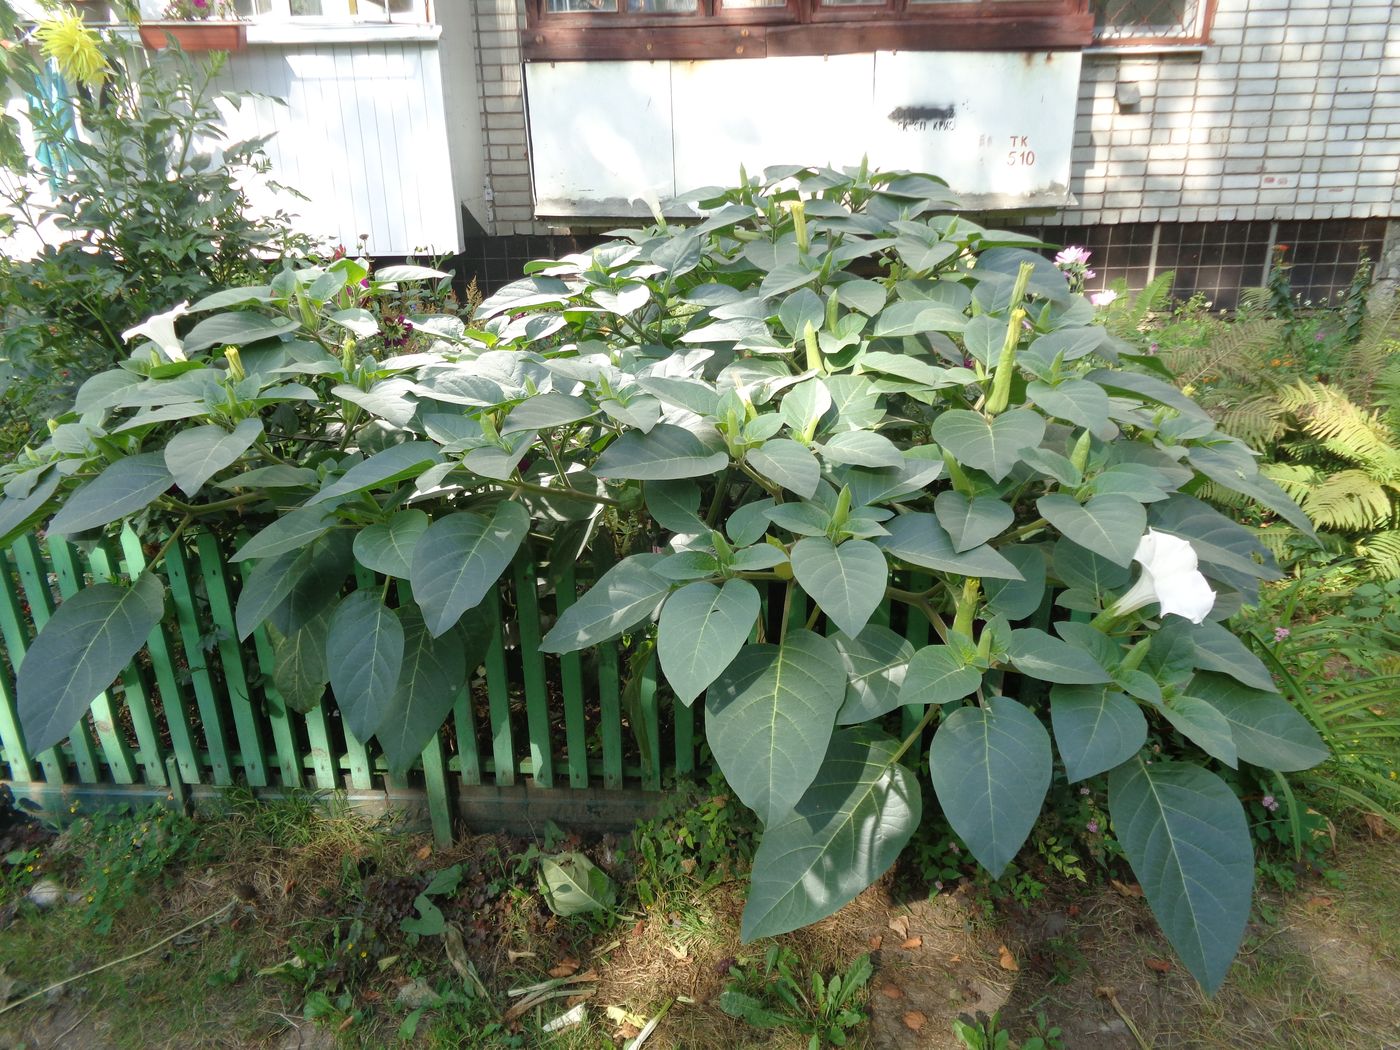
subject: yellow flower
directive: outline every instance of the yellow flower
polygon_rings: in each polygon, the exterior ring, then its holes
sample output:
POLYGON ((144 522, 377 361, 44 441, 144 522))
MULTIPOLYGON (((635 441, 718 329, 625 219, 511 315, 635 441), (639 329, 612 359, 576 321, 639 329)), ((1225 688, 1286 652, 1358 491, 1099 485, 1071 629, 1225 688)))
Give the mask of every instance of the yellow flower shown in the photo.
POLYGON ((69 8, 40 25, 36 32, 44 55, 55 62, 65 76, 94 88, 102 84, 107 74, 106 60, 102 53, 98 34, 77 14, 69 8))

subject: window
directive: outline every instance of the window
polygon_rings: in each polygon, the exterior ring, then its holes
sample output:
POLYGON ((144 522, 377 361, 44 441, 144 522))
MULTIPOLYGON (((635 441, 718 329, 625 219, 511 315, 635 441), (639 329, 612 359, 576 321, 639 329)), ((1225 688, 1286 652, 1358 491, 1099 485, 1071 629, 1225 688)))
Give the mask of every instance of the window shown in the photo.
POLYGON ((421 23, 428 21, 426 0, 235 0, 235 9, 240 17, 260 21, 273 21, 291 19, 310 19, 347 22, 378 22, 421 23))
POLYGON ((1093 19, 1086 0, 526 0, 527 28, 522 31, 522 49, 527 60, 760 58, 787 55, 819 55, 891 50, 1005 50, 1030 51, 1084 47, 1092 41, 1093 19))
POLYGON ((1214 0, 1092 0, 1095 42, 1107 46, 1162 43, 1167 44, 1190 44, 1205 43, 1208 37, 1210 16, 1214 8, 1214 0))

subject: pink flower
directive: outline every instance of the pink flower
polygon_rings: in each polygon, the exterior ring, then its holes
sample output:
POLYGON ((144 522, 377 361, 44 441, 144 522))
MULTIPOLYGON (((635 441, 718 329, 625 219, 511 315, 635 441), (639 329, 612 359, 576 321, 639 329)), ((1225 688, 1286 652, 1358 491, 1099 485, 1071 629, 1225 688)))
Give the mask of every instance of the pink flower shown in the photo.
POLYGON ((1290 637, 1291 633, 1290 629, 1286 627, 1276 627, 1274 630, 1274 637, 1276 642, 1280 642, 1290 637))
POLYGON ((1054 261, 1057 266, 1083 265, 1088 263, 1091 253, 1081 246, 1071 246, 1063 249, 1055 256, 1054 261))
POLYGON ((1098 822, 1095 820, 1090 820, 1086 825, 1086 830, 1091 834, 1096 834, 1100 831, 1098 822))
POLYGON ((1276 812, 1279 808, 1279 804, 1275 798, 1271 795, 1266 795, 1261 800, 1261 805, 1267 810, 1272 813, 1276 812))
POLYGON ((1106 307, 1115 301, 1118 297, 1118 293, 1112 289, 1094 293, 1090 295, 1090 303, 1096 307, 1106 307))

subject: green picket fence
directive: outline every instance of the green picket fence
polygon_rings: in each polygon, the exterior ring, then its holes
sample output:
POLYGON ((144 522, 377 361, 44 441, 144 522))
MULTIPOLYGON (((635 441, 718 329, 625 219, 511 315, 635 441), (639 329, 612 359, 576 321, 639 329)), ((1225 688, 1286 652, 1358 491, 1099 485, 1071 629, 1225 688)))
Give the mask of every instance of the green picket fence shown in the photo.
MULTIPOLYGON (((696 758, 695 711, 660 705, 654 664, 643 669, 626 716, 617 647, 555 657, 538 652, 545 625, 574 598, 578 582, 572 565, 545 581, 529 560, 518 560, 496 593, 490 596, 492 635, 483 667, 461 684, 451 716, 407 777, 390 776, 372 743, 356 740, 345 728, 331 701, 303 714, 287 708, 271 680, 272 646, 263 628, 245 643, 238 642, 233 619, 240 573, 212 534, 172 546, 155 570, 171 585, 166 617, 114 686, 99 696, 64 744, 36 756, 26 748, 16 714, 14 676, 30 643, 60 602, 90 583, 131 577, 147 568, 147 553, 130 529, 118 538, 83 552, 61 539, 25 537, 0 555, 0 650, 5 658, 0 680, 0 772, 16 794, 56 812, 76 800, 184 796, 194 789, 244 784, 256 790, 314 789, 344 791, 353 803, 425 811, 438 838, 449 839, 455 816, 505 826, 550 816, 617 824, 646 810, 664 781, 693 772, 696 758)), ((360 586, 379 586, 381 582, 361 576, 360 586)))
MULTIPOLYGON (((148 552, 128 528, 119 537, 83 551, 58 538, 24 537, 0 555, 0 772, 16 794, 59 816, 74 802, 102 804, 204 797, 238 783, 265 794, 299 788, 343 792, 351 804, 425 818, 440 841, 449 841, 456 821, 491 827, 538 826, 544 819, 617 828, 654 809, 662 785, 697 772, 701 710, 669 702, 659 689, 654 657, 628 689, 626 655, 610 644, 560 657, 539 653, 539 640, 549 624, 588 582, 570 564, 544 575, 529 558, 519 558, 489 601, 492 634, 483 667, 471 669, 455 698, 451 715, 408 775, 390 776, 373 742, 357 741, 345 728, 331 700, 304 714, 287 708, 272 682, 272 646, 262 627, 245 644, 238 641, 233 617, 241 573, 212 534, 172 545, 154 569, 170 584, 166 617, 112 688, 97 697, 65 743, 37 755, 27 750, 16 713, 14 677, 29 644, 59 603, 90 583, 130 578, 147 568, 148 552)), ((928 622, 885 607, 874 618, 920 645, 928 640, 928 622)), ((809 611, 800 597, 786 610, 790 623, 805 623, 809 611)), ((783 603, 764 601, 770 630, 777 630, 783 603)), ((907 732, 924 713, 906 708, 901 716, 907 732)), ((359 586, 382 586, 371 574, 359 577, 359 586)))

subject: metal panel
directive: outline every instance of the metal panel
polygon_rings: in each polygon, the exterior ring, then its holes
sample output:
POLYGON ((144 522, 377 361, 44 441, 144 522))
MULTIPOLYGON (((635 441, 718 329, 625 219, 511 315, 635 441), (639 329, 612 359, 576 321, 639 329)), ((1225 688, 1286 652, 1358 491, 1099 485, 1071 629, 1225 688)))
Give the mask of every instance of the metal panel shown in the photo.
POLYGON ((875 56, 874 107, 869 139, 871 162, 881 167, 931 172, 945 178, 973 207, 1004 207, 1065 203, 1068 194, 1070 161, 1081 58, 1078 52, 1004 52, 956 53, 880 52, 875 56))
POLYGON ((531 141, 531 160, 537 209, 540 214, 573 214, 577 201, 603 207, 601 213, 649 215, 646 199, 662 200, 677 193, 672 155, 671 64, 666 62, 528 63, 525 74, 531 141))
POLYGON ((423 251, 448 253, 460 249, 437 49, 433 43, 393 41, 331 44, 300 43, 253 48, 230 57, 224 81, 230 89, 266 95, 224 109, 231 136, 241 138, 276 132, 267 147, 274 178, 302 192, 309 200, 289 199, 259 185, 252 194, 255 206, 270 210, 281 206, 298 215, 298 229, 357 250, 360 236, 367 233, 366 249, 375 255, 403 255, 423 251))
POLYGON ((678 190, 733 183, 741 163, 751 172, 782 163, 856 165, 866 155, 874 166, 928 171, 946 177, 970 208, 1053 206, 1069 203, 1068 183, 1080 64, 1078 52, 883 52, 859 54, 714 61, 529 63, 526 67, 537 214, 544 216, 627 216, 648 214, 638 200, 648 188, 664 197, 668 182, 678 190))
POLYGON ((681 191, 700 186, 734 184, 741 162, 751 174, 777 164, 809 164, 856 165, 869 147, 865 140, 870 120, 874 58, 871 54, 807 56, 770 59, 672 62, 673 110, 678 133, 674 146, 676 181, 681 191))

